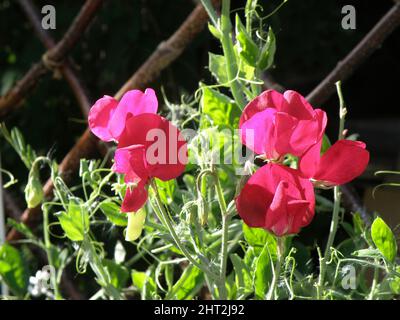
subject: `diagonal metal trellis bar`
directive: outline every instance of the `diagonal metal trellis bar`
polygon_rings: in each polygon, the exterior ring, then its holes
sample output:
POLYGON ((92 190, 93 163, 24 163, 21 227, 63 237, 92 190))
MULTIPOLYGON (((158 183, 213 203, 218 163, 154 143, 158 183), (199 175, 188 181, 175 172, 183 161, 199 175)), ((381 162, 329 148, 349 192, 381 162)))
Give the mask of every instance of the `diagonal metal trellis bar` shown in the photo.
MULTIPOLYGON (((208 20, 208 15, 200 4, 196 7, 188 17, 170 38, 160 44, 154 52, 144 63, 122 87, 115 95, 115 99, 120 99, 124 92, 132 88, 138 88, 143 89, 150 83, 154 81, 161 71, 174 61, 184 50, 197 34, 201 32, 208 20)), ((60 174, 65 181, 69 181, 73 173, 77 170, 81 158, 89 157, 95 153, 98 146, 101 142, 96 138, 87 129, 74 146, 64 158, 59 167, 60 174)), ((41 219, 41 211, 40 206, 32 209, 26 209, 21 217, 21 221, 32 227, 41 219)), ((53 193, 53 183, 49 179, 44 186, 44 192, 46 197, 51 197, 53 193)), ((7 241, 14 241, 23 237, 13 228, 7 235, 7 241)), ((218 5, 221 0, 213 0, 214 5, 218 5)))
POLYGON ((0 98, 0 118, 1 118, 19 107, 21 102, 24 98, 35 85, 41 77, 45 75, 50 70, 54 70, 61 66, 68 53, 76 44, 94 17, 97 11, 104 0, 87 0, 61 40, 45 53, 40 61, 34 64, 31 68, 25 75, 10 91, 0 98))

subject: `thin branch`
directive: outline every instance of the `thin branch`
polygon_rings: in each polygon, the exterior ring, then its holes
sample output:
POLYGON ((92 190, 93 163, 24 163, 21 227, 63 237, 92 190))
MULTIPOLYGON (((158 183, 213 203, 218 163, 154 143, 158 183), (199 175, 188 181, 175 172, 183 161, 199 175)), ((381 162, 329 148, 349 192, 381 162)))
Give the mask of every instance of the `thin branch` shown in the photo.
MULTIPOLYGON (((153 81, 160 73, 164 69, 174 61, 183 51, 192 40, 201 32, 205 25, 208 18, 207 14, 201 5, 198 5, 189 16, 172 36, 162 44, 158 46, 155 51, 123 86, 116 94, 115 98, 119 99, 126 91, 132 88, 144 88, 153 81)), ((87 128, 78 141, 65 157, 59 167, 60 172, 62 177, 66 182, 70 181, 71 176, 79 167, 80 158, 88 158, 94 153, 99 143, 98 139, 92 135, 87 128)), ((41 218, 41 213, 40 206, 32 209, 26 209, 21 217, 21 221, 30 227, 35 226, 41 218)), ((24 237, 13 228, 7 235, 7 241, 14 241, 24 237)), ((53 195, 53 183, 49 179, 44 187, 45 196, 48 198, 53 195)), ((221 1, 213 1, 216 6, 221 1)))
POLYGON ((67 54, 74 46, 82 35, 102 3, 102 0, 87 0, 67 31, 62 39, 51 49, 44 54, 42 60, 33 65, 23 78, 4 96, 0 98, 0 118, 1 118, 19 107, 21 102, 29 91, 33 88, 40 78, 50 70, 58 69, 61 65, 67 54))
MULTIPOLYGON (((60 70, 64 77, 67 81, 73 92, 78 102, 82 112, 85 117, 87 116, 91 105, 89 96, 88 96, 86 87, 84 86, 82 81, 79 77, 77 73, 72 66, 74 65, 72 59, 67 59, 61 64, 60 70)), ((17 0, 31 23, 35 32, 38 37, 48 50, 55 48, 56 44, 50 33, 43 29, 41 25, 41 20, 38 11, 35 7, 31 0, 17 0)))
POLYGON ((386 14, 343 60, 339 62, 329 75, 307 96, 308 101, 315 105, 320 105, 330 97, 335 90, 335 83, 340 80, 345 80, 375 51, 380 48, 385 39, 400 25, 400 2, 397 2, 386 14))

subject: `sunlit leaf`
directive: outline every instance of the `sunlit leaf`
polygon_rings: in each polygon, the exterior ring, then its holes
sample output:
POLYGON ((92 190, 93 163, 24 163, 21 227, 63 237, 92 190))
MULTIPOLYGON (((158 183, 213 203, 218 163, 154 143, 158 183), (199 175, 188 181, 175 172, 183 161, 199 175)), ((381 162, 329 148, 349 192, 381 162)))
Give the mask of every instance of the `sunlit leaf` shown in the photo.
POLYGON ((273 275, 273 262, 272 255, 270 251, 270 247, 267 242, 262 250, 258 258, 257 258, 255 274, 254 280, 255 292, 256 296, 260 299, 264 299, 272 281, 273 275))
POLYGON ((235 278, 237 290, 238 291, 237 293, 238 297, 243 295, 250 294, 253 290, 253 283, 251 273, 249 268, 241 258, 236 254, 232 254, 231 253, 230 258, 232 262, 235 273, 235 278))
POLYGON ((253 41, 251 37, 247 32, 238 15, 236 15, 236 36, 238 52, 241 59, 242 59, 250 66, 254 67, 256 66, 258 54, 259 50, 257 44, 253 41))
POLYGON ((265 70, 271 67, 274 61, 274 58, 276 50, 276 40, 272 28, 269 28, 268 35, 266 42, 261 51, 259 59, 257 63, 258 68, 261 70, 265 70))
POLYGON ((112 200, 106 199, 100 204, 100 208, 101 210, 111 223, 112 223, 118 226, 127 226, 128 222, 128 217, 126 213, 122 213, 119 206, 114 202, 112 200))
POLYGON ((377 217, 374 221, 371 227, 371 233, 372 239, 374 243, 379 250, 388 261, 393 262, 397 254, 397 245, 395 237, 392 231, 384 221, 384 220, 379 217, 377 217))
POLYGON ((66 212, 63 211, 56 214, 57 218, 58 218, 62 228, 68 238, 73 241, 82 241, 89 226, 89 215, 87 211, 77 198, 71 198, 68 207, 68 211, 66 212))
POLYGON ((12 246, 8 244, 3 244, 0 248, 0 274, 1 278, 14 293, 19 296, 23 296, 26 292, 28 284, 28 277, 29 277, 26 265, 20 253, 17 249, 12 246))
POLYGON ((228 83, 228 79, 226 65, 226 60, 224 56, 211 53, 209 53, 209 69, 213 76, 214 76, 218 83, 223 84, 224 84, 228 83))
POLYGON ((190 265, 186 267, 178 281, 174 285, 170 293, 169 294, 169 298, 173 298, 180 300, 192 299, 199 290, 203 284, 204 280, 204 276, 203 272, 196 267, 190 265))

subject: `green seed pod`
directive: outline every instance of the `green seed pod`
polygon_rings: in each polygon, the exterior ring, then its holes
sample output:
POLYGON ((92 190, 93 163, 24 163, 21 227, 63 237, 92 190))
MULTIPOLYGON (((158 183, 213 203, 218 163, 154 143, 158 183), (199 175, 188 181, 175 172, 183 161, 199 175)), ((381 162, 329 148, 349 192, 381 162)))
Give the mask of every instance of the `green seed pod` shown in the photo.
POLYGON ((25 188, 25 197, 28 209, 29 208, 33 208, 37 206, 42 202, 44 198, 44 194, 42 185, 39 178, 39 174, 36 168, 34 167, 33 166, 29 175, 28 182, 25 188))

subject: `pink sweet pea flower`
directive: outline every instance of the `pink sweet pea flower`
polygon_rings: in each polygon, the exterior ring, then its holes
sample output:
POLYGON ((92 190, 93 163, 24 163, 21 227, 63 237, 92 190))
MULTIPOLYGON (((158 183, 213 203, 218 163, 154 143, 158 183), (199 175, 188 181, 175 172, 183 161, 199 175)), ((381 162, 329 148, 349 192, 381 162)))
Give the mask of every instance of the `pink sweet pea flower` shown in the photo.
POLYGON ((301 228, 309 224, 314 216, 315 202, 314 188, 311 182, 307 179, 301 176, 298 171, 278 164, 269 163, 256 171, 250 178, 243 188, 236 200, 236 206, 240 216, 248 226, 263 228, 273 233, 277 236, 281 236, 298 233, 301 228))
POLYGON ((322 140, 308 150, 300 160, 299 164, 299 168, 303 176, 312 179, 316 186, 329 187, 345 184, 349 182, 363 173, 367 166, 369 161, 369 152, 365 149, 366 147, 365 143, 359 141, 343 140, 339 140, 328 149, 322 156, 320 155, 321 151, 322 140))
POLYGON ((125 127, 126 120, 130 117, 145 113, 149 113, 156 114, 158 107, 158 103, 157 98, 153 89, 146 89, 144 93, 139 90, 132 90, 125 93, 119 102, 112 97, 106 96, 96 101, 90 110, 88 119, 90 128, 93 134, 104 141, 118 141, 125 127))
POLYGON ((125 174, 125 181, 128 185, 127 191, 121 209, 122 212, 136 212, 144 205, 147 200, 148 195, 146 187, 150 179, 154 178, 158 178, 164 181, 176 178, 184 172, 187 161, 187 144, 176 127, 166 119, 158 115, 149 113, 145 113, 131 117, 126 122, 125 129, 119 138, 119 143, 115 154, 113 170, 119 173, 125 174))
POLYGON ((326 113, 319 109, 314 110, 312 106, 298 93, 290 90, 282 94, 273 90, 267 90, 250 102, 244 109, 240 119, 239 126, 241 130, 241 138, 243 143, 251 150, 269 160, 279 161, 287 154, 291 154, 295 156, 302 156, 306 150, 319 141, 323 136, 327 121, 326 113))

